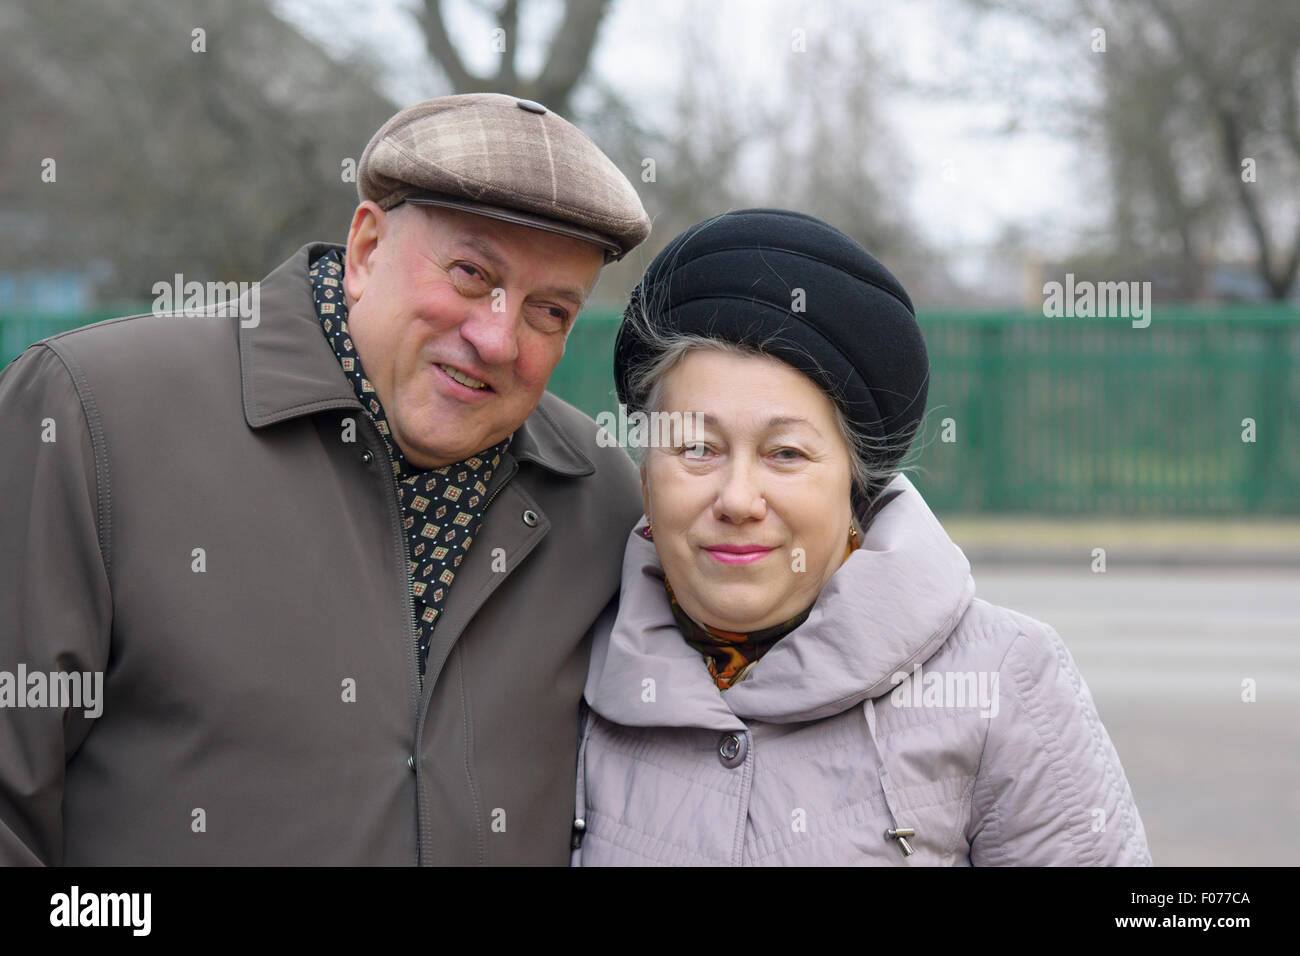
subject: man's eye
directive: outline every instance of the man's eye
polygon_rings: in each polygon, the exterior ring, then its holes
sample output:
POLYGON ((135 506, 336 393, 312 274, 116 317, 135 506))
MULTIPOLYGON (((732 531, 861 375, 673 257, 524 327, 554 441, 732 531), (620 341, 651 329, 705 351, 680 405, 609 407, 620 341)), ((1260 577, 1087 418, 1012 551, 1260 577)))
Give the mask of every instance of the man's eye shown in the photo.
POLYGON ((566 330, 570 323, 570 313, 560 306, 548 306, 539 304, 528 307, 528 314, 533 325, 545 332, 558 332, 566 330))
POLYGON ((683 457, 689 459, 698 459, 707 456, 709 450, 707 445, 697 442, 693 443, 689 443, 683 446, 683 457))
POLYGON ((458 270, 462 277, 479 282, 485 282, 487 277, 483 271, 476 266, 468 263, 457 263, 453 265, 453 270, 458 270))

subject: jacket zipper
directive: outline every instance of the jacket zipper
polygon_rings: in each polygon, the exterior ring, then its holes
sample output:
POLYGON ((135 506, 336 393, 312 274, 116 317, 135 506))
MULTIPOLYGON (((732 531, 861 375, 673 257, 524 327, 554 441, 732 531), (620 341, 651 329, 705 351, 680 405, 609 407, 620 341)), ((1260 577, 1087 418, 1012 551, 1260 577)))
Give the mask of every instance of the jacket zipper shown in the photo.
POLYGON ((411 636, 418 688, 417 701, 417 720, 419 712, 419 706, 423 693, 423 676, 419 645, 419 630, 415 618, 415 604, 413 592, 413 580, 409 550, 404 521, 405 516, 402 509, 399 483, 396 474, 393 474, 392 484, 396 500, 403 560, 406 571, 406 595, 408 607, 408 619, 411 627, 411 636))
MULTIPOLYGON (((408 619, 412 622, 416 671, 420 689, 417 701, 415 736, 415 754, 418 755, 421 749, 424 707, 423 692, 423 676, 420 672, 420 665, 418 641, 418 630, 414 623, 414 598, 411 592, 412 577, 410 571, 409 557, 407 557, 407 595, 409 611, 408 619)), ((416 758, 415 763, 417 781, 416 785, 417 797, 417 861, 422 863, 424 858, 423 843, 424 809, 421 804, 418 766, 420 762, 416 758)), ((487 509, 520 468, 516 460, 509 471, 484 504, 483 509, 485 518, 487 509)), ((400 491, 396 487, 396 479, 394 479, 394 487, 398 494, 399 528, 402 532, 401 542, 405 550, 406 542, 401 524, 400 491)))
MULTIPOLYGON (((423 683, 419 668, 418 628, 415 623, 415 605, 412 590, 413 584, 402 511, 400 490, 397 477, 392 470, 392 460, 388 453, 388 447, 376 424, 373 416, 363 409, 364 414, 374 431, 380 453, 374 452, 375 442, 368 450, 380 467, 386 468, 389 474, 398 544, 398 557, 405 569, 407 614, 406 619, 411 630, 411 644, 418 689, 414 704, 417 724, 415 750, 407 757, 416 776, 417 821, 420 796, 418 751, 418 725, 420 704, 422 699, 423 683)), ((417 822, 416 863, 420 863, 425 854, 419 826, 417 822)))
POLYGON ((483 508, 484 514, 484 518, 486 521, 486 512, 493 500, 497 497, 519 469, 519 465, 517 461, 513 461, 511 470, 501 481, 501 482, 484 504, 483 508))

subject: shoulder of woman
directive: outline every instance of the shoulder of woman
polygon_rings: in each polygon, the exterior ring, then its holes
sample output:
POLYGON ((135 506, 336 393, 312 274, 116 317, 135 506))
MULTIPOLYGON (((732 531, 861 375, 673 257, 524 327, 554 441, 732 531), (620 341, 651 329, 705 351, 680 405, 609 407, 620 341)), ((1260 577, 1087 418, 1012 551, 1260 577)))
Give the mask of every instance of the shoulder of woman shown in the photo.
POLYGON ((987 669, 999 669, 1006 664, 1013 651, 1021 659, 1032 658, 1044 660, 1058 656, 1058 648, 1065 649, 1061 638, 1050 625, 1029 615, 975 597, 954 627, 944 647, 948 653, 979 661, 987 669))

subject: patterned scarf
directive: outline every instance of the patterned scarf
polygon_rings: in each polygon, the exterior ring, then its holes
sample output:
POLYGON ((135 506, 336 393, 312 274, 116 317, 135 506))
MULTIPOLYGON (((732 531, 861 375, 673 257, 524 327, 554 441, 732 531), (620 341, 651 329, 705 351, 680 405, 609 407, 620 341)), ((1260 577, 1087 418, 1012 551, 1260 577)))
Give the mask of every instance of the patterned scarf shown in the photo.
POLYGON ((398 489, 407 546, 418 644, 421 685, 434 626, 442 611, 451 584, 484 520, 482 506, 487 487, 513 435, 463 462, 422 471, 409 464, 392 438, 386 415, 371 382, 366 377, 347 328, 347 311, 342 288, 344 265, 337 250, 330 250, 311 264, 309 274, 318 315, 325 334, 357 396, 384 439, 398 489))
MULTIPOLYGON (((666 576, 664 582, 675 620, 686 642, 703 655, 711 677, 720 690, 725 690, 747 677, 757 661, 783 637, 803 623, 811 613, 811 606, 789 620, 760 630, 744 633, 728 631, 699 623, 690 618, 680 606, 666 576)), ((857 540, 855 536, 847 546, 841 564, 857 549, 857 540)), ((642 536, 653 541, 648 529, 641 529, 642 536)))

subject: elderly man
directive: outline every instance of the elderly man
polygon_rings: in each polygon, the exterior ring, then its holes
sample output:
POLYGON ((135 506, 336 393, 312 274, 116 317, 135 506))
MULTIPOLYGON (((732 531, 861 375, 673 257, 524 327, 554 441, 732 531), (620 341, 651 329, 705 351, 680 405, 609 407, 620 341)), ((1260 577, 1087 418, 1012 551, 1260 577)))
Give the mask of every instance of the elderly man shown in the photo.
POLYGON ((259 284, 256 321, 147 314, 98 324, 37 343, 0 375, 0 493, 5 503, 0 570, 0 862, 14 864, 567 864, 571 836, 578 712, 591 634, 615 604, 623 542, 641 512, 636 470, 623 451, 599 446, 594 422, 544 389, 602 265, 645 240, 650 223, 630 183, 582 133, 535 102, 484 94, 430 100, 400 112, 375 134, 358 165, 358 205, 344 246, 311 242, 259 284))

